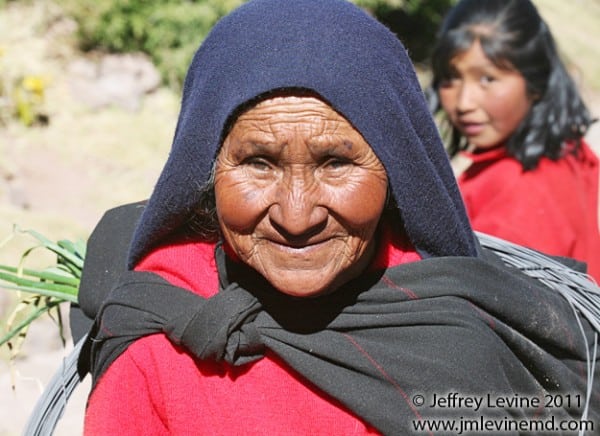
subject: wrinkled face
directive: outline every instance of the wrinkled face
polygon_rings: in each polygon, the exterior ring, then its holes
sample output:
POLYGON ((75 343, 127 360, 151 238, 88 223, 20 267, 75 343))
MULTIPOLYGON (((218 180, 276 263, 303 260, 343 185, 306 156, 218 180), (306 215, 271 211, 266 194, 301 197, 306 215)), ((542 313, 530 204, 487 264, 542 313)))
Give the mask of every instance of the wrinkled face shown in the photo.
POLYGON ((480 149, 487 149, 503 144, 519 125, 531 108, 531 100, 527 94, 525 79, 517 70, 501 69, 492 63, 483 51, 478 40, 467 51, 460 53, 451 60, 452 77, 440 83, 439 94, 442 106, 452 123, 468 140, 470 144, 480 149))
POLYGON ((376 229, 385 204, 387 185, 386 172, 369 145, 348 121, 318 98, 285 96, 265 100, 241 115, 224 141, 217 159, 215 182, 215 191, 218 217, 224 237, 241 260, 259 272, 278 290, 289 295, 305 297, 331 292, 365 270, 374 254, 376 229))

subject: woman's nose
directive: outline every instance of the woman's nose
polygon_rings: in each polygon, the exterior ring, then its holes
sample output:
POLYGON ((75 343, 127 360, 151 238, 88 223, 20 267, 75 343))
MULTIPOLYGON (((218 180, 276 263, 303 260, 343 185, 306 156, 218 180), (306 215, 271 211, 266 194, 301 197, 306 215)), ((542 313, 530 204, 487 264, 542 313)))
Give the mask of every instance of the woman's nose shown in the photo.
POLYGON ((274 226, 287 237, 295 238, 302 237, 307 237, 322 230, 326 224, 328 215, 328 209, 320 204, 320 191, 314 178, 305 175, 287 177, 280 181, 275 191, 275 200, 269 209, 269 218, 274 226))

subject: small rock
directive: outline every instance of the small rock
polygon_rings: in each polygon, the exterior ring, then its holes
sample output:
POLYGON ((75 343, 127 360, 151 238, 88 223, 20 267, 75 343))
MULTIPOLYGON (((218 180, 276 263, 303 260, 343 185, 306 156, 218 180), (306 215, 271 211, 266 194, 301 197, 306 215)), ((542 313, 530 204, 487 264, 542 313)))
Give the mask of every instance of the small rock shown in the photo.
POLYGON ((69 84, 73 97, 94 109, 115 105, 131 111, 138 110, 144 95, 153 91, 159 87, 161 82, 160 74, 146 56, 139 54, 125 54, 121 55, 106 55, 101 57, 99 61, 94 61, 86 59, 79 59, 71 63, 69 67, 69 84))

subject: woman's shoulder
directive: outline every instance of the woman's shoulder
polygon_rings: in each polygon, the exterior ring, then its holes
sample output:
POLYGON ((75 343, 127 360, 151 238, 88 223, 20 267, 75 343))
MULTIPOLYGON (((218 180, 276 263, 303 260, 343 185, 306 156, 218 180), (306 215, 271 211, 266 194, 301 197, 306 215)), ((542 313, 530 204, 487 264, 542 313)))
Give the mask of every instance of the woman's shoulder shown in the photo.
POLYGON ((131 344, 123 355, 133 365, 148 375, 154 374, 157 378, 162 374, 166 376, 174 371, 182 376, 182 372, 186 367, 196 368, 194 358, 182 348, 174 344, 163 334, 153 334, 141 338, 131 344))
POLYGON ((136 267, 136 271, 146 271, 156 273, 173 285, 181 287, 208 298, 218 292, 218 279, 217 268, 214 255, 216 244, 186 237, 176 237, 158 247, 148 254, 136 267))
MULTIPOLYGON (((157 402, 162 396, 161 390, 166 386, 175 386, 196 379, 198 375, 198 364, 190 354, 186 353, 184 349, 174 344, 163 334, 153 334, 141 338, 132 343, 111 365, 98 381, 93 392, 93 396, 102 395, 95 392, 109 392, 122 384, 124 380, 132 384, 138 383, 147 392, 143 394, 157 402)), ((202 366, 207 367, 210 361, 202 366)), ((131 395, 139 395, 139 392, 131 395)))

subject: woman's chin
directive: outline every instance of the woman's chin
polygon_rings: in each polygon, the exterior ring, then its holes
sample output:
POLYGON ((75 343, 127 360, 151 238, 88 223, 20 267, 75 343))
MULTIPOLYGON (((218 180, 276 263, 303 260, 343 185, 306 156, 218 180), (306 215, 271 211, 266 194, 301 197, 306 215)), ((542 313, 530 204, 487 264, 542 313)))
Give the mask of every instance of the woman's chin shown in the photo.
POLYGON ((275 289, 282 293, 293 297, 304 298, 309 298, 321 296, 335 291, 340 285, 334 276, 334 278, 330 278, 326 275, 322 273, 311 271, 295 271, 293 272, 278 272, 274 274, 269 274, 265 277, 275 289))

